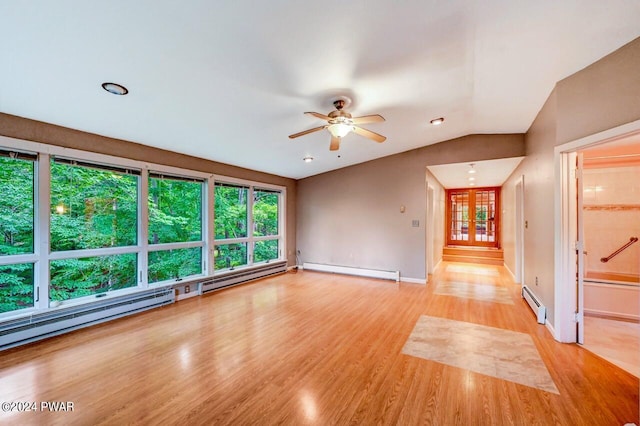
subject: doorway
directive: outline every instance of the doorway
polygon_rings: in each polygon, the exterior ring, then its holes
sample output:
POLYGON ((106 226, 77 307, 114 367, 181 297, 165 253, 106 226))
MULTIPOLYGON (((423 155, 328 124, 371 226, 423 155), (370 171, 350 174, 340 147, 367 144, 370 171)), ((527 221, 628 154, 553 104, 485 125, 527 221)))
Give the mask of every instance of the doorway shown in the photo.
POLYGON ((499 248, 499 201, 500 187, 489 187, 487 188, 474 188, 448 189, 446 210, 447 224, 447 246, 463 246, 499 248))
MULTIPOLYGON (((584 220, 579 220, 578 212, 589 211, 596 215, 606 213, 606 219, 593 219, 596 224, 616 226, 621 225, 622 221, 612 217, 612 212, 628 211, 628 208, 622 208, 610 200, 600 199, 605 193, 598 191, 600 184, 586 185, 584 189, 576 179, 582 177, 582 173, 575 171, 577 154, 597 146, 604 147, 634 138, 640 141, 640 120, 595 134, 555 147, 554 152, 556 167, 556 201, 555 205, 556 235, 555 302, 555 329, 553 333, 556 339, 563 342, 581 342, 583 337, 578 335, 585 327, 585 312, 599 310, 590 308, 589 296, 585 301, 584 278, 594 274, 581 269, 579 264, 586 257, 591 257, 600 263, 602 257, 607 257, 611 248, 602 246, 604 256, 593 249, 599 245, 584 246, 584 235, 580 236, 584 220), (583 196, 595 198, 582 207, 583 196)), ((609 239, 615 234, 609 230, 599 230, 595 235, 609 239)), ((629 182, 635 182, 638 178, 625 181, 625 191, 617 191, 623 195, 634 192, 628 190, 629 182)), ((622 155, 615 155, 616 161, 628 161, 630 156, 626 153, 622 155)), ((598 294, 592 301, 603 302, 608 299, 598 294)), ((607 307, 606 311, 598 312, 611 317, 611 308, 607 307)), ((609 170, 601 174, 610 179, 613 173, 609 170)), ((624 300, 638 300, 637 296, 627 297, 624 300)), ((612 242, 612 250, 619 247, 612 242)), ((635 262, 624 262, 625 265, 636 264, 635 262)), ((598 288, 603 288, 602 283, 596 283, 598 288)), ((628 283, 624 283, 625 288, 629 287, 628 283)))

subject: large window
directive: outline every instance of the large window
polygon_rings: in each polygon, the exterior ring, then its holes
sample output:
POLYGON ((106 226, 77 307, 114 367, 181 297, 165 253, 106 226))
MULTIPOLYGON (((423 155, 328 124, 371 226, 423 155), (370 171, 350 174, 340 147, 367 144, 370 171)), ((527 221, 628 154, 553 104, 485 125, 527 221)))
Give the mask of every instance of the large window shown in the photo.
POLYGON ((216 270, 231 269, 241 266, 270 261, 281 257, 280 207, 281 199, 281 191, 263 189, 251 186, 245 186, 219 182, 215 183, 215 242, 214 257, 216 270))
POLYGON ((4 138, 0 150, 0 319, 47 310, 54 307, 87 303, 95 299, 159 286, 173 285, 177 282, 211 276, 218 271, 224 272, 284 258, 284 187, 225 178, 219 182, 210 174, 25 141, 14 141, 4 138))
POLYGON ((148 204, 149 214, 148 241, 151 250, 148 259, 148 279, 149 283, 171 280, 180 280, 187 276, 201 274, 203 270, 203 262, 202 253, 204 245, 202 223, 204 182, 200 180, 190 179, 151 173, 148 180, 149 194, 148 204))
POLYGON ((139 172, 53 158, 51 165, 50 247, 52 252, 60 252, 50 263, 50 301, 61 301, 129 287, 136 286, 137 255, 116 250, 109 251, 100 249, 131 246, 128 251, 136 251, 138 222, 138 194, 139 172))
POLYGON ((34 224, 35 208, 34 199, 35 165, 36 156, 6 151, 0 151, 0 313, 34 307, 34 224))

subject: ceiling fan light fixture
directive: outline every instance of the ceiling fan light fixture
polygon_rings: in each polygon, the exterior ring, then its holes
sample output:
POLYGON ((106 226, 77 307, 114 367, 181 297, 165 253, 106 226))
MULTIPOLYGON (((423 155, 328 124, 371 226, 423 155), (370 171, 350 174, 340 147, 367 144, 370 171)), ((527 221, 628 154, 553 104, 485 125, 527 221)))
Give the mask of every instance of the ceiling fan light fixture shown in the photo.
POLYGON ((122 96, 128 94, 128 89, 122 85, 121 85, 117 83, 108 82, 104 82, 101 86, 106 91, 112 94, 122 96))
POLYGON ((307 163, 311 162, 315 159, 311 156, 307 156, 303 158, 303 161, 307 163))
POLYGON ((331 134, 335 137, 341 138, 345 136, 353 130, 353 126, 343 123, 336 123, 329 125, 328 129, 331 134))
POLYGON ((444 121, 444 118, 442 117, 438 117, 440 118, 437 118, 430 120, 430 124, 434 125, 435 126, 441 125, 444 121))
POLYGON ((470 174, 472 174, 476 173, 476 170, 474 168, 474 163, 471 163, 470 166, 470 170, 468 170, 469 175, 470 174))

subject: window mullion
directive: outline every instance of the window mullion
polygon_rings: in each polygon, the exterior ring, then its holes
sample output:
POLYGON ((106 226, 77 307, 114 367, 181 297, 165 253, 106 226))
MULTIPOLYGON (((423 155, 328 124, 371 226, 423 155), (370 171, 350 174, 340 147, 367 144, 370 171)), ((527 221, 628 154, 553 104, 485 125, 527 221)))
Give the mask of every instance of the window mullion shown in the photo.
POLYGON ((205 184, 206 192, 205 202, 203 204, 203 212, 202 216, 203 220, 203 235, 205 239, 205 245, 206 251, 203 255, 203 261, 205 261, 203 272, 206 275, 213 274, 214 270, 214 259, 215 215, 214 190, 215 186, 213 175, 212 174, 205 184))
POLYGON ((149 246, 148 241, 149 213, 148 198, 149 200, 149 181, 148 177, 149 173, 147 169, 142 169, 140 177, 138 195, 138 245, 139 249, 137 258, 138 260, 137 281, 140 288, 148 288, 148 250, 149 246))
POLYGON ((34 302, 35 309, 47 309, 49 306, 50 282, 49 266, 50 246, 50 222, 49 218, 50 212, 50 183, 51 179, 50 158, 48 154, 43 153, 39 155, 35 171, 36 175, 34 178, 35 186, 34 206, 36 214, 34 222, 34 250, 37 257, 34 270, 35 295, 34 302))
POLYGON ((250 186, 248 190, 247 211, 247 236, 248 244, 247 251, 248 261, 248 265, 252 265, 254 262, 254 230, 253 215, 254 193, 254 187, 250 186))

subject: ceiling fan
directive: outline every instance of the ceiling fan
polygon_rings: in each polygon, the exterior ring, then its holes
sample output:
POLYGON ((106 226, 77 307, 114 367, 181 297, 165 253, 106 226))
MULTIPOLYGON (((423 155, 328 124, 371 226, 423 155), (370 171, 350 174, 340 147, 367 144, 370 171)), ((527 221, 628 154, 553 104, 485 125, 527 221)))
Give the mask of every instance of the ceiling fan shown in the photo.
POLYGON ((347 112, 343 110, 345 103, 345 99, 339 99, 333 102, 336 110, 326 115, 315 112, 305 112, 305 113, 321 119, 326 120, 328 124, 290 135, 289 138, 293 139, 308 134, 325 129, 331 133, 330 151, 334 151, 339 149, 340 142, 341 138, 352 132, 360 135, 380 143, 385 141, 386 137, 366 129, 356 126, 359 124, 381 122, 386 120, 379 114, 357 117, 353 117, 347 112))

